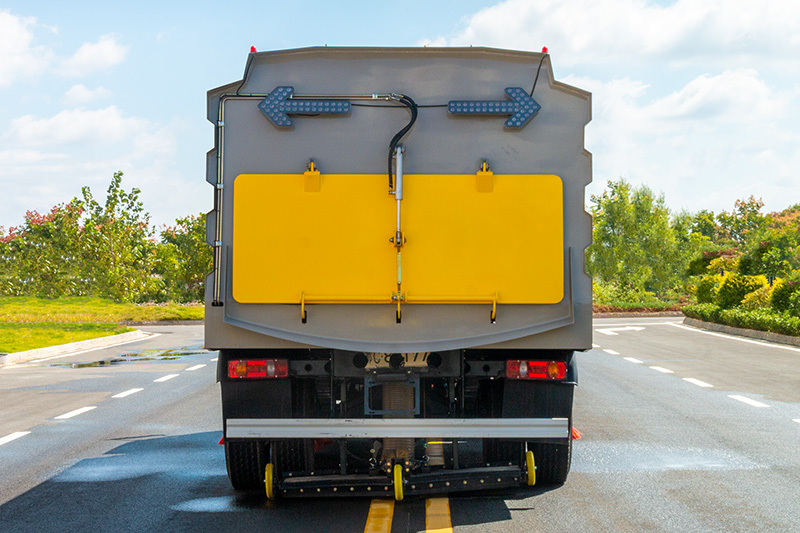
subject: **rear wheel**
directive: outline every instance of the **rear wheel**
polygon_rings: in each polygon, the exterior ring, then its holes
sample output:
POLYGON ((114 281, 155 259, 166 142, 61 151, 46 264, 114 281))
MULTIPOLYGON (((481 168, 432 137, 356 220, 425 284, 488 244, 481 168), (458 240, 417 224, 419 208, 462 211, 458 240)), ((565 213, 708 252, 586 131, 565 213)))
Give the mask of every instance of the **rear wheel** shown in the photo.
POLYGON ((301 439, 289 439, 285 440, 273 441, 273 458, 278 472, 282 475, 288 472, 302 472, 307 470, 307 450, 306 442, 301 439))
POLYGON ((483 449, 485 462, 495 465, 518 464, 520 461, 522 449, 522 444, 518 441, 505 441, 497 439, 483 439, 483 449))
POLYGON ((225 455, 228 475, 234 490, 249 490, 264 489, 264 474, 267 462, 265 446, 261 443, 252 441, 245 442, 225 441, 225 455))
POLYGON ((571 466, 572 438, 570 437, 566 444, 551 444, 529 443, 529 450, 533 452, 536 466, 536 482, 541 485, 563 484, 566 480, 571 466))

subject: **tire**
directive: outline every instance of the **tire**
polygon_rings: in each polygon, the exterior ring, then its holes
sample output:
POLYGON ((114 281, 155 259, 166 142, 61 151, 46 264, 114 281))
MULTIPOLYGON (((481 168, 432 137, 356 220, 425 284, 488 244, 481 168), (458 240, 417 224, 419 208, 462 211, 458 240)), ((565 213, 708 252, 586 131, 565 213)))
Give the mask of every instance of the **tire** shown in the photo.
POLYGON ((307 468, 307 464, 306 443, 301 439, 287 439, 286 440, 273 441, 274 460, 280 474, 288 472, 304 472, 307 468))
POLYGON ((492 464, 518 464, 522 455, 522 443, 518 441, 504 441, 497 439, 483 439, 484 462, 492 464))
POLYGON ((264 490, 264 472, 266 465, 266 456, 264 444, 257 442, 235 442, 225 441, 225 454, 227 470, 230 481, 234 489, 243 491, 250 490, 264 490))
POLYGON ((529 450, 533 451, 536 468, 536 485, 547 485, 562 484, 566 482, 571 465, 572 443, 571 436, 566 444, 551 444, 529 443, 529 450))

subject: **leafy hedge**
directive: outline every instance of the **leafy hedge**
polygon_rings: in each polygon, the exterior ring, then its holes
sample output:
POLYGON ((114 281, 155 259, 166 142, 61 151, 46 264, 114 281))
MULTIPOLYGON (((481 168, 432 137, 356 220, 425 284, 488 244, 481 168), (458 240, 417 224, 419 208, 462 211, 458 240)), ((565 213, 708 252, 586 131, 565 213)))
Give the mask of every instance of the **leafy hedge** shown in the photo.
POLYGON ((708 322, 718 323, 735 327, 765 331, 787 335, 800 336, 800 318, 784 313, 777 313, 768 309, 747 310, 738 308, 734 309, 724 309, 717 305, 708 303, 692 305, 685 305, 681 310, 686 316, 708 322))
POLYGON ((726 275, 717 292, 717 303, 722 307, 727 309, 739 306, 742 302, 746 295, 763 287, 769 285, 765 276, 748 276, 731 273, 726 275))
POLYGON ((779 280, 776 284, 771 297, 771 304, 774 309, 781 312, 786 312, 799 311, 794 309, 796 297, 795 296, 798 291, 800 291, 800 284, 796 282, 783 280, 779 280))

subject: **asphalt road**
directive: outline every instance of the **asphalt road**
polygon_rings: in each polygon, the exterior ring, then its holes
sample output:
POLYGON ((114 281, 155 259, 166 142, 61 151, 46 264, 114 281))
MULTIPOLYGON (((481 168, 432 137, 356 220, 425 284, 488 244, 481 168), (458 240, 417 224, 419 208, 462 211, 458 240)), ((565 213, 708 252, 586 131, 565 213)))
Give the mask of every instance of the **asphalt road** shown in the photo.
MULTIPOLYGON (((595 320, 595 349, 579 356, 579 386, 576 392, 574 420, 584 438, 575 442, 572 472, 565 486, 454 496, 444 500, 408 499, 387 512, 393 531, 426 531, 426 512, 439 511, 438 522, 465 531, 800 531, 800 348, 711 333, 683 326, 677 318, 595 320), (440 513, 449 506, 449 522, 440 513)), ((126 345, 0 369, 0 531, 299 531, 365 531, 372 502, 367 499, 266 501, 258 495, 239 495, 229 488, 221 446, 219 387, 215 382, 215 353, 202 350, 202 327, 195 326, 141 328, 158 336, 126 345)), ((427 526, 433 530, 437 517, 429 513, 427 526)))

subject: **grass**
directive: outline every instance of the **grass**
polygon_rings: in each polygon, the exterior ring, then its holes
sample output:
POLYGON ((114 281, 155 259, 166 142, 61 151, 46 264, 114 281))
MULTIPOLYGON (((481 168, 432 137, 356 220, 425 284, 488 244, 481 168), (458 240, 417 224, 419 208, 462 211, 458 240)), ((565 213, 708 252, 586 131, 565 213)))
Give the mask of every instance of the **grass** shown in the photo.
POLYGON ((0 297, 0 322, 23 322, 27 323, 44 322, 102 323, 177 320, 202 320, 204 316, 204 308, 202 304, 187 305, 171 303, 167 304, 147 304, 117 303, 110 300, 88 297, 78 297, 62 298, 50 300, 30 297, 0 297))
POLYGON ((86 297, 74 297, 49 300, 30 297, 0 297, 0 352, 15 352, 73 342, 122 333, 134 330, 120 325, 121 322, 141 322, 175 320, 202 320, 204 316, 203 304, 144 304, 118 303, 105 299, 86 297))
POLYGON ((89 323, 54 323, 50 322, 30 323, 14 322, 16 323, 0 323, 0 352, 6 352, 11 353, 62 344, 133 331, 133 328, 129 328, 115 324, 89 323))

